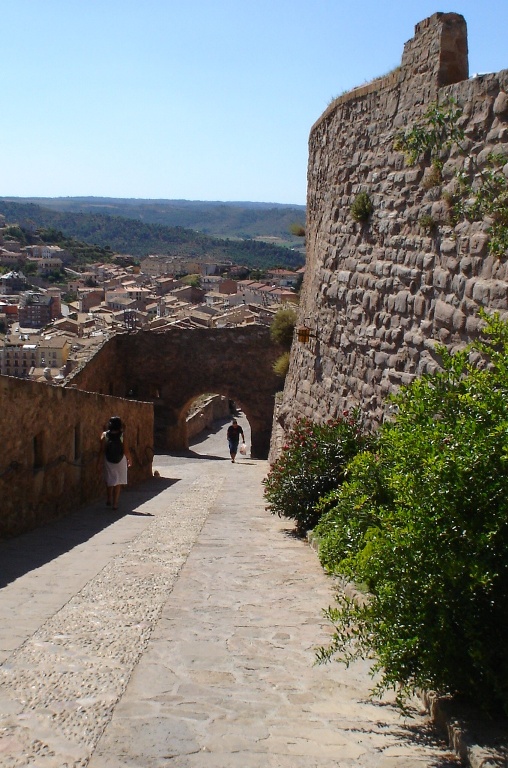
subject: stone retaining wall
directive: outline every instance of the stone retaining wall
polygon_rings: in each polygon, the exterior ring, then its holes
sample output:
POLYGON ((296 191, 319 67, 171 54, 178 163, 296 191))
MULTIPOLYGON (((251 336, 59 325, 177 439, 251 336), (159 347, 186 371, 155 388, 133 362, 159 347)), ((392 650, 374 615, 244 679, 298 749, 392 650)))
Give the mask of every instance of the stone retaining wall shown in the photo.
POLYGON ((98 466, 100 436, 111 415, 119 415, 126 425, 126 439, 132 454, 133 465, 129 471, 129 484, 134 484, 151 477, 153 452, 153 408, 151 404, 56 387, 0 375, 0 401, 2 405, 2 416, 0 420, 0 444, 2 448, 0 467, 0 536, 16 535, 60 516, 106 494, 101 470, 98 466))
POLYGON ((186 418, 187 435, 187 439, 190 440, 205 430, 211 427, 214 421, 220 419, 228 417, 230 415, 228 399, 218 395, 214 395, 209 398, 196 412, 186 418))
MULTIPOLYGON (((405 45, 401 66, 389 75, 337 99, 312 128, 309 144, 307 225, 307 263, 298 323, 311 329, 309 344, 294 342, 278 421, 286 430, 299 414, 318 420, 334 417, 355 406, 361 406, 373 426, 383 421, 387 395, 415 377, 439 368, 438 342, 454 350, 479 335, 479 308, 508 316, 508 258, 498 259, 488 253, 489 222, 450 224, 448 194, 455 189, 457 170, 470 165, 472 157, 481 168, 490 152, 508 155, 508 71, 467 79, 467 36, 464 18, 456 14, 436 14, 417 25, 414 38, 405 45), (430 161, 409 167, 402 152, 393 149, 397 132, 421 119, 433 100, 442 103, 451 95, 465 110, 461 122, 466 134, 461 150, 455 146, 444 156, 443 183, 435 186, 430 177, 430 161), (366 224, 354 221, 349 210, 359 191, 368 193, 375 209, 366 224), (421 224, 426 218, 435 224, 430 232, 421 224)), ((276 436, 272 442, 272 459, 280 444, 276 436)))

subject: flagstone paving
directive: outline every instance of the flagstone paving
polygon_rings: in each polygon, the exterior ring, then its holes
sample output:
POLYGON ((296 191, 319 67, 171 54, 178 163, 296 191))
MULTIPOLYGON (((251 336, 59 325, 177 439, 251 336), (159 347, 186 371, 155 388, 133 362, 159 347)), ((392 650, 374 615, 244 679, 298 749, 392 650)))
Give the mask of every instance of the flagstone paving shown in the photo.
POLYGON ((261 484, 268 468, 266 462, 239 457, 234 465, 229 461, 224 428, 195 445, 186 456, 157 456, 153 466, 161 475, 142 487, 124 492, 118 515, 100 503, 75 513, 65 520, 0 545, 0 766, 7 768, 135 768, 350 768, 441 768, 459 764, 433 731, 417 701, 411 719, 404 718, 389 699, 373 702, 368 695, 372 684, 368 663, 315 665, 315 647, 326 643, 331 631, 321 613, 333 600, 333 583, 324 575, 313 549, 292 535, 290 524, 265 512, 261 484))

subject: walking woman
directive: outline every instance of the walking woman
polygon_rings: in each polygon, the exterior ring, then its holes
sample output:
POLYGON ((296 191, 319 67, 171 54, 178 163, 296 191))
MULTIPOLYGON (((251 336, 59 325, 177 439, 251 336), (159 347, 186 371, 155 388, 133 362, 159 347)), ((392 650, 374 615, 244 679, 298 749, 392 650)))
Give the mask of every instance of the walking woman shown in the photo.
POLYGON ((107 498, 106 505, 117 511, 122 484, 127 485, 127 471, 131 464, 131 458, 125 442, 125 431, 120 417, 114 416, 109 419, 106 431, 102 433, 100 440, 100 452, 99 463, 102 456, 103 467, 107 490, 107 498))

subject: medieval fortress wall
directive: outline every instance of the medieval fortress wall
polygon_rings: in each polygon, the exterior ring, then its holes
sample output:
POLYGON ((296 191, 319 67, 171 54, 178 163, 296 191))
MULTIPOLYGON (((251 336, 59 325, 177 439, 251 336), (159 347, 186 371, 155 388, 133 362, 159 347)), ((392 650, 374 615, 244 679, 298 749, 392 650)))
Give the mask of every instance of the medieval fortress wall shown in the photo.
MULTIPOLYGON (((457 171, 474 158, 482 165, 490 152, 508 155, 508 70, 468 79, 467 32, 463 17, 456 14, 436 14, 416 26, 415 37, 405 45, 401 66, 390 74, 336 99, 312 128, 309 141, 307 239, 307 267, 298 322, 311 330, 309 344, 294 341, 289 372, 276 419, 286 429, 299 414, 315 419, 331 418, 358 404, 375 424, 383 420, 387 395, 415 377, 440 366, 435 344, 441 343, 454 350, 479 334, 478 310, 482 307, 508 317, 508 265, 506 257, 500 259, 488 254, 488 221, 451 225, 446 191, 454 188, 457 171), (454 146, 445 157, 442 185, 429 184, 430 163, 408 166, 403 153, 394 149, 395 135, 422 118, 432 102, 445 103, 452 95, 464 110, 460 123, 466 132, 461 150, 454 146), (367 192, 374 206, 369 222, 357 223, 349 210, 358 193, 367 192), (431 217, 435 225, 429 233, 421 224, 431 217)), ((272 442, 272 453, 277 450, 277 435, 272 442)))

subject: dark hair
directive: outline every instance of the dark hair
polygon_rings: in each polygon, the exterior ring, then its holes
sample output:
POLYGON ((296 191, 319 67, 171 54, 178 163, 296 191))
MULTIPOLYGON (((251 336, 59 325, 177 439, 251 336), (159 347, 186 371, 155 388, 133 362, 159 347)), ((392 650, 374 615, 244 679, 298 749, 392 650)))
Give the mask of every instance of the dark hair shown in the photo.
POLYGON ((122 423, 121 418, 117 416, 114 416, 109 419, 108 426, 108 431, 118 432, 122 430, 122 423))

